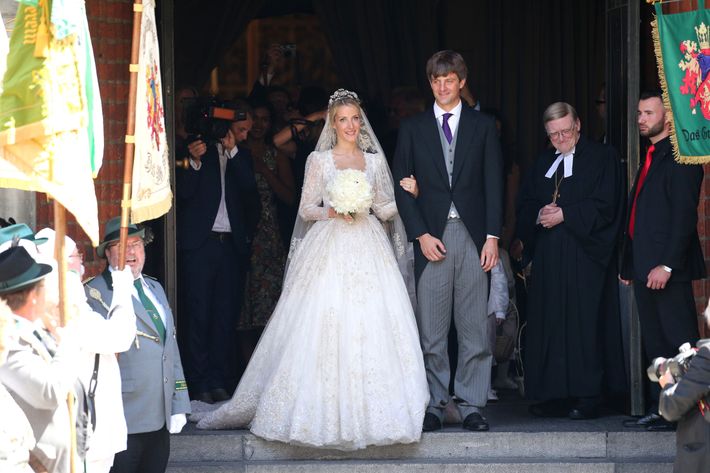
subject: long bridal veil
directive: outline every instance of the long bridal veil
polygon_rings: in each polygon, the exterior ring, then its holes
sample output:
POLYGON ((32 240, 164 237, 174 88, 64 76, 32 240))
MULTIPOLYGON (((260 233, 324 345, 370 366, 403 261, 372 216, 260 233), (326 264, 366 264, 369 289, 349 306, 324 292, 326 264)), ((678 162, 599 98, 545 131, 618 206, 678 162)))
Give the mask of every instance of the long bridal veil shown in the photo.
MULTIPOLYGON (((414 268, 414 256, 412 244, 408 241, 404 225, 398 213, 390 220, 381 222, 390 242, 398 264, 399 269, 405 282, 410 299, 414 308, 416 303, 414 268)), ((360 105, 360 130, 357 143, 361 151, 375 155, 375 159, 384 161, 377 167, 387 174, 382 180, 385 194, 394 195, 394 184, 391 172, 387 163, 383 149, 373 130, 365 112, 360 105)), ((286 267, 285 278, 288 273, 289 265, 299 245, 312 225, 313 221, 306 221, 298 214, 296 220, 292 236, 286 267)), ((337 138, 329 112, 326 118, 325 124, 315 147, 315 152, 324 152, 334 148, 337 138)), ((353 100, 360 104, 360 100, 356 93, 343 89, 338 89, 330 98, 328 106, 329 111, 334 107, 341 105, 345 99, 353 100)), ((305 175, 308 175, 311 159, 310 155, 306 164, 305 175)))

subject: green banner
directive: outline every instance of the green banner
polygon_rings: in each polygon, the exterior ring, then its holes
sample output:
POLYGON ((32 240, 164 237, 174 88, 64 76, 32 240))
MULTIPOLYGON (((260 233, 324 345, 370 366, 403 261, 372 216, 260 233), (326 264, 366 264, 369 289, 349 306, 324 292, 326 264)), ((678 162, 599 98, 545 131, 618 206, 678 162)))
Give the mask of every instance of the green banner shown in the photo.
POLYGON ((0 186, 47 193, 74 215, 96 247, 99 241, 97 204, 92 176, 98 172, 103 151, 103 127, 101 117, 101 104, 85 9, 83 0, 20 0, 13 30, 0 96, 0 186))
POLYGON ((710 10, 704 9, 704 1, 699 1, 698 10, 689 12, 663 15, 661 3, 655 6, 657 15, 653 25, 653 30, 655 49, 666 108, 671 110, 672 124, 671 139, 673 144, 676 161, 689 164, 702 164, 710 162, 710 10))

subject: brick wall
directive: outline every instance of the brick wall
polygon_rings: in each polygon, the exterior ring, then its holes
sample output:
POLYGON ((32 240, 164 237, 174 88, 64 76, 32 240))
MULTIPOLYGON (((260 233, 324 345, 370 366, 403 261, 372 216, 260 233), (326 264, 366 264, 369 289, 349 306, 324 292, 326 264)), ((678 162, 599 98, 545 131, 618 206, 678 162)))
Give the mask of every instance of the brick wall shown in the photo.
MULTIPOLYGON (((86 7, 96 63, 103 106, 105 145, 103 164, 98 177, 95 181, 95 187, 98 204, 101 235, 106 221, 120 213, 120 204, 123 170, 124 139, 126 128, 127 103, 129 84, 128 66, 130 59, 133 13, 131 0, 86 0, 86 7)), ((93 275, 103 269, 103 260, 97 259, 88 239, 71 215, 68 215, 68 233, 77 243, 84 253, 87 275, 93 275)), ((41 194, 37 200, 37 229, 53 225, 53 217, 52 204, 41 194)))

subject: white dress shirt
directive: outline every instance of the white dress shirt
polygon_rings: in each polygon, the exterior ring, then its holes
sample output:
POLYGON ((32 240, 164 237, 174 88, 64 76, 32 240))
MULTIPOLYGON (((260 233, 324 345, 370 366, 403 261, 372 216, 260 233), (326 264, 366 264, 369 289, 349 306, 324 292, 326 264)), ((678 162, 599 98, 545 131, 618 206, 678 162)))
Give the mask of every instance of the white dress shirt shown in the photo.
POLYGON ((452 138, 456 136, 462 108, 462 103, 460 99, 459 102, 453 109, 448 112, 444 110, 435 102, 433 106, 434 108, 434 113, 437 120, 439 126, 442 127, 443 125, 443 116, 445 113, 449 113, 453 114, 449 117, 448 122, 452 134, 452 138))
MULTIPOLYGON (((225 178, 227 163, 228 160, 234 158, 238 152, 238 147, 236 146, 230 150, 225 150, 223 146, 218 142, 217 149, 219 158, 220 170, 221 192, 220 202, 213 226, 212 231, 223 233, 231 232, 231 225, 229 221, 228 213, 226 208, 225 193, 225 178)), ((194 170, 199 171, 202 165, 201 161, 197 162, 190 158, 190 165, 194 170)))

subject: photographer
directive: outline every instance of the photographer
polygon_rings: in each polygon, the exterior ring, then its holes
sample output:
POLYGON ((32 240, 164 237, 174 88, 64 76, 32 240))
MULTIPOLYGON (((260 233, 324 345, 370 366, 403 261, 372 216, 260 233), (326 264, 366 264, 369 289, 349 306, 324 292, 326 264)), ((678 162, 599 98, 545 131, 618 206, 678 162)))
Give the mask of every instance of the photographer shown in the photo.
POLYGON ((189 106, 200 113, 188 112, 187 132, 201 131, 197 136, 187 140, 188 166, 176 172, 177 208, 177 239, 179 254, 183 319, 187 321, 184 350, 185 369, 192 399, 210 403, 228 399, 235 382, 235 325, 242 302, 245 275, 249 260, 250 242, 256 227, 260 206, 250 152, 238 145, 245 140, 253 122, 251 110, 246 103, 222 104, 213 99, 209 104, 203 100, 189 106), (234 121, 215 118, 218 112, 233 111, 234 121), (191 116, 205 117, 193 126, 191 116))
MULTIPOLYGON (((707 472, 710 465, 710 413, 706 405, 704 413, 700 411, 699 401, 707 402, 710 391, 710 338, 698 341, 696 354, 690 361, 685 372, 680 379, 675 379, 668 368, 659 380, 662 389, 659 402, 659 411, 666 420, 678 422, 676 434, 676 446, 677 450, 674 468, 674 472, 678 473, 707 472)), ((705 311, 706 323, 710 324, 709 310, 705 311)))

